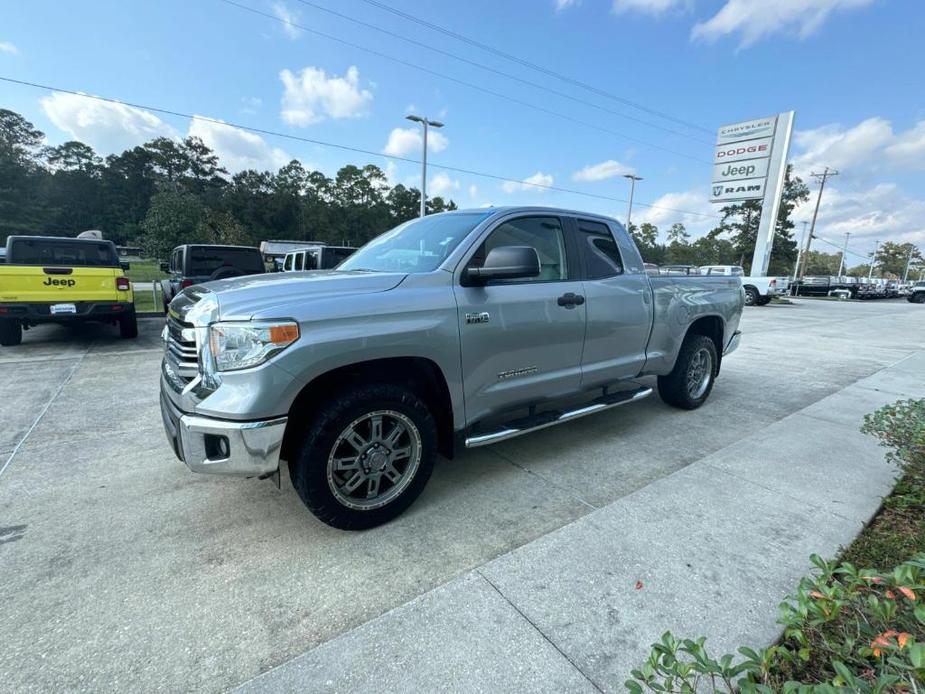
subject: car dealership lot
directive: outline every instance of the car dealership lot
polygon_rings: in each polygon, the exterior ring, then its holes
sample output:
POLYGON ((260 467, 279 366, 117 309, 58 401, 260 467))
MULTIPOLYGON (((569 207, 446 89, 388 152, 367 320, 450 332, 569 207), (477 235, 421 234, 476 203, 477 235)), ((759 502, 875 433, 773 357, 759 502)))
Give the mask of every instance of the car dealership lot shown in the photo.
POLYGON ((905 301, 875 304, 801 301, 745 311, 742 347, 727 360, 708 405, 692 413, 670 409, 657 398, 440 462, 424 495, 404 516, 384 527, 361 533, 343 533, 317 522, 302 505, 283 474, 282 492, 267 482, 195 476, 173 457, 162 431, 157 400, 160 322, 141 321, 141 337, 134 344, 119 340, 116 329, 91 326, 72 332, 51 325, 25 333, 23 345, 0 352, 0 547, 0 579, 4 608, 0 613, 0 679, 11 689, 225 688, 238 684, 481 564, 669 474, 922 348, 925 310, 905 301))

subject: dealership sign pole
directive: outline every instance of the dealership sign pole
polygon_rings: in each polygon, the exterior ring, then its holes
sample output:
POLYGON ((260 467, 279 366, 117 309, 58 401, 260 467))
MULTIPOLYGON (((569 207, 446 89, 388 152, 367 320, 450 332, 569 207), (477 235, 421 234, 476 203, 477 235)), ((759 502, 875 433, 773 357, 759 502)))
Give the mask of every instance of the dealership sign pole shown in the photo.
POLYGON ((776 116, 737 123, 721 127, 718 132, 714 157, 710 202, 725 203, 762 198, 762 210, 750 275, 755 276, 764 275, 767 271, 786 174, 786 162, 792 131, 794 112, 790 111, 776 116))

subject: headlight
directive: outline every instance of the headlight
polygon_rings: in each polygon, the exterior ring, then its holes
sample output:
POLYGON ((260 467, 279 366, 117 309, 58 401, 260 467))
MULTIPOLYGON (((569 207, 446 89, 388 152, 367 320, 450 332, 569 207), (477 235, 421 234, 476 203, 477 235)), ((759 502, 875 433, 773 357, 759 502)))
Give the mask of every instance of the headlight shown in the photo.
POLYGON ((292 321, 278 322, 215 323, 209 327, 209 339, 210 349, 215 361, 215 368, 219 371, 229 371, 243 369, 259 365, 297 340, 300 336, 298 325, 292 321))

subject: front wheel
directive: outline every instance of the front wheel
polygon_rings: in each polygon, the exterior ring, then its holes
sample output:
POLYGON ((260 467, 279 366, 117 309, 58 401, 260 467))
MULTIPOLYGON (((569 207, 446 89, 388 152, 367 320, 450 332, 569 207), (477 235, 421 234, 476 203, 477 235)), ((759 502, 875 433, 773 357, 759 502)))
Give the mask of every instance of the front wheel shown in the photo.
POLYGON ((22 340, 22 327, 20 321, 13 319, 0 319, 0 345, 5 346, 15 346, 20 344, 22 340))
POLYGON ((710 338, 700 335, 689 335, 683 343, 672 371, 666 376, 658 377, 658 390, 663 402, 682 409, 695 409, 701 406, 711 393, 717 371, 718 359, 715 344, 710 338))
POLYGON ((437 434, 435 421, 426 404, 413 392, 403 387, 389 384, 357 385, 335 396, 316 414, 299 450, 289 463, 290 475, 295 488, 303 502, 315 516, 332 527, 348 530, 367 529, 388 522, 406 510, 421 493, 432 472, 436 456, 437 434))

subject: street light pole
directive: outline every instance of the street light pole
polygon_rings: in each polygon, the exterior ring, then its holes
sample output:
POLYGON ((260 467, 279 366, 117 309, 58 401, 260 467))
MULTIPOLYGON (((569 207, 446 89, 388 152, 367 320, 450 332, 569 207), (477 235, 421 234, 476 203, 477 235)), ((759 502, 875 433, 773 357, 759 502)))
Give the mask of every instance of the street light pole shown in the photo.
POLYGON ((903 277, 903 283, 905 284, 907 282, 911 261, 911 257, 913 252, 913 248, 911 246, 907 257, 907 261, 904 272, 903 277))
POLYGON ((872 275, 876 259, 876 255, 878 251, 879 247, 879 240, 875 242, 875 248, 873 253, 871 257, 871 261, 869 271, 868 280, 872 279, 872 275))
POLYGON ((631 216, 634 193, 635 185, 636 182, 644 179, 633 174, 624 174, 624 178, 631 180, 631 189, 628 203, 627 220, 627 231, 629 231, 631 224, 631 216))
POLYGON ((409 114, 405 119, 415 122, 422 123, 423 129, 422 177, 421 188, 420 213, 419 216, 423 218, 426 214, 426 186, 428 127, 441 128, 445 126, 442 122, 429 120, 425 117, 409 114))
POLYGON ((847 271, 847 267, 846 258, 847 248, 850 236, 850 232, 846 232, 845 238, 845 242, 841 256, 840 263, 837 275, 840 279, 843 266, 847 271))

